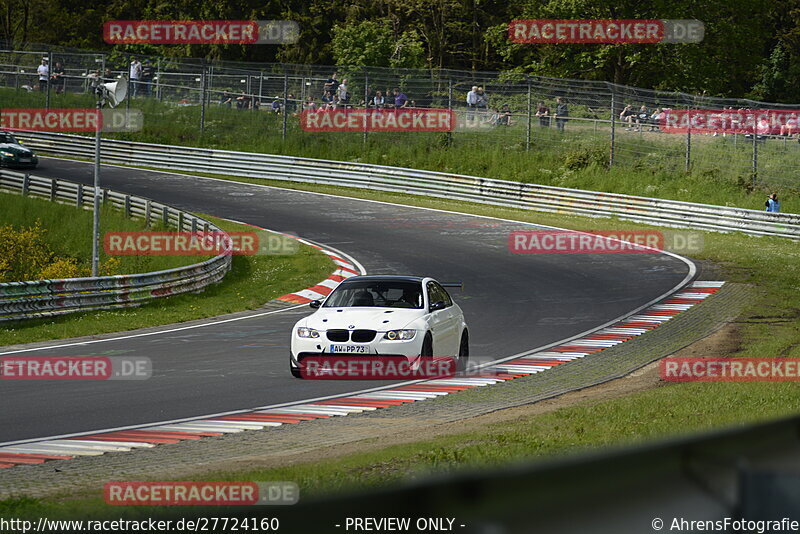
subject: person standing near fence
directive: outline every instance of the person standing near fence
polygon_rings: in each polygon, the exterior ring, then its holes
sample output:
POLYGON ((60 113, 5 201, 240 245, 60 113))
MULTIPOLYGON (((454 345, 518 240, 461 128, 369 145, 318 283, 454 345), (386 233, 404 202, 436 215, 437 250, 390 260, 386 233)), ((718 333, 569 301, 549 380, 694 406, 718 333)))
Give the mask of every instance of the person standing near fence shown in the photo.
POLYGON ((558 131, 563 133, 567 119, 568 121, 569 112, 567 103, 563 101, 561 97, 557 97, 556 102, 557 103, 555 115, 556 117, 556 124, 558 131))
POLYGON ((780 212, 780 203, 777 197, 777 193, 772 193, 768 198, 765 203, 766 211, 768 212, 772 212, 776 213, 780 212))
POLYGON ((543 101, 538 102, 537 110, 535 116, 539 118, 540 127, 548 128, 550 125, 550 110, 543 101))
POLYGON ((51 78, 53 87, 56 93, 57 94, 61 94, 64 92, 66 79, 65 76, 65 70, 61 63, 57 61, 53 70, 51 78))
POLYGON ((47 89, 49 77, 49 67, 47 58, 42 58, 40 66, 37 68, 38 80, 38 86, 40 91, 46 91, 47 89))
POLYGON ((473 124, 475 119, 474 111, 477 106, 478 100, 477 86, 472 86, 471 90, 467 93, 466 100, 468 111, 466 119, 468 126, 473 124))
POLYGON ((140 61, 136 58, 131 60, 130 71, 130 86, 131 90, 130 95, 133 98, 137 96, 139 81, 142 75, 142 65, 140 61))
POLYGON ((151 59, 146 59, 142 67, 141 72, 141 76, 144 93, 146 97, 150 97, 152 93, 152 85, 155 75, 155 68, 152 63, 151 59))

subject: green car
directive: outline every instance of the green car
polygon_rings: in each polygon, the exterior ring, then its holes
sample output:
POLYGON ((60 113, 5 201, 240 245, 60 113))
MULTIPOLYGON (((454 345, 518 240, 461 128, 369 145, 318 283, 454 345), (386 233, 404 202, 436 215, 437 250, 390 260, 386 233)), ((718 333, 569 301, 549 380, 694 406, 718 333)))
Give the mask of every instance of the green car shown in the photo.
POLYGON ((33 151, 25 147, 9 132, 0 131, 0 166, 24 168, 35 168, 38 164, 38 158, 33 151))

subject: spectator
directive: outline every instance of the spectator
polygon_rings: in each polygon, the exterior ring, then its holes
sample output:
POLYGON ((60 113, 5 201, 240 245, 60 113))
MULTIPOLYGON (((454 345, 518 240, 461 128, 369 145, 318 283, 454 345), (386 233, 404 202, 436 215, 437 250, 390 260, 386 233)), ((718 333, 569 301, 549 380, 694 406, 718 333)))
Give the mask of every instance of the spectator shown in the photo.
POLYGON ((150 97, 152 94, 152 84, 155 77, 155 68, 152 63, 151 59, 146 59, 142 67, 141 72, 142 85, 143 87, 145 96, 150 97))
POLYGON ((796 114, 792 114, 787 120, 785 124, 781 126, 780 131, 780 135, 785 135, 791 137, 797 132, 798 126, 798 119, 796 114))
POLYGON ((780 212, 780 203, 777 197, 777 193, 772 193, 768 198, 765 204, 767 212, 772 212, 776 213, 780 212))
POLYGON ((53 69, 51 77, 52 85, 54 87, 56 94, 61 94, 64 92, 66 79, 65 76, 65 70, 60 62, 57 61, 53 69))
POLYGON ((47 89, 49 77, 49 67, 47 58, 42 58, 41 65, 37 68, 38 80, 38 88, 42 91, 46 91, 47 89))
POLYGON ((639 110, 636 114, 634 120, 638 127, 638 131, 641 131, 641 127, 643 124, 647 124, 649 117, 649 113, 646 106, 642 105, 639 110))
POLYGON ((303 105, 303 109, 305 110, 309 110, 316 111, 317 107, 317 105, 313 98, 309 97, 310 98, 307 98, 303 105))
POLYGON ((382 92, 378 90, 370 101, 369 106, 378 109, 383 109, 386 104, 385 98, 382 93, 382 92))
POLYGON ((335 97, 332 91, 325 91, 324 96, 323 94, 322 100, 323 104, 322 109, 336 109, 335 101, 335 97))
POLYGON ((665 121, 666 115, 666 108, 661 108, 660 111, 657 107, 650 117, 650 125, 651 123, 650 131, 659 131, 659 126, 665 121))
POLYGON ((510 126, 512 123, 511 117, 512 115, 509 108, 509 104, 504 104, 499 111, 498 116, 496 121, 496 125, 501 126, 510 126))
POLYGON ((475 116, 474 111, 477 107, 478 101, 478 86, 472 86, 471 90, 467 93, 466 100, 468 111, 466 119, 469 126, 474 124, 475 116))
POLYGON ((632 125, 635 113, 631 104, 625 106, 621 113, 619 117, 622 122, 627 124, 626 131, 628 131, 632 128, 629 127, 632 125))
POLYGON ((280 97, 276 96, 271 105, 271 109, 274 113, 278 114, 281 112, 282 108, 282 101, 280 97))
POLYGON ((343 107, 347 107, 350 99, 350 94, 347 87, 347 79, 343 79, 341 83, 340 83, 336 92, 336 99, 337 103, 343 107))
POLYGON ((130 95, 132 99, 137 96, 139 81, 142 75, 142 65, 140 61, 136 58, 131 60, 130 71, 130 95))
POLYGON ((540 127, 550 127, 550 110, 542 100, 538 104, 537 109, 535 114, 539 119, 540 127))
POLYGON ((393 88, 394 100, 394 109, 400 109, 407 108, 409 104, 408 97, 404 93, 400 92, 400 88, 393 88))
POLYGON ((250 109, 251 101, 251 97, 243 92, 242 91, 241 95, 236 98, 236 104, 237 110, 250 109))
POLYGON ((233 97, 231 93, 229 91, 225 90, 222 95, 220 99, 219 104, 228 108, 232 108, 233 97))
POLYGON ((291 93, 287 93, 286 108, 287 113, 296 114, 296 109, 297 105, 295 97, 291 93))
POLYGON ((110 83, 114 81, 114 76, 110 68, 106 67, 104 70, 102 79, 103 83, 110 83))
POLYGON ((334 72, 331 76, 325 83, 323 89, 323 95, 329 92, 335 95, 337 91, 339 86, 339 82, 337 79, 338 73, 334 72))
POLYGON ((489 100, 488 95, 485 94, 483 87, 478 86, 477 91, 477 102, 476 106, 479 112, 480 113, 484 113, 488 110, 489 104, 489 100))
POLYGON ((564 131, 566 122, 568 121, 569 111, 567 103, 562 100, 561 97, 557 97, 556 102, 557 103, 555 117, 556 115, 556 125, 559 132, 563 133, 564 131))

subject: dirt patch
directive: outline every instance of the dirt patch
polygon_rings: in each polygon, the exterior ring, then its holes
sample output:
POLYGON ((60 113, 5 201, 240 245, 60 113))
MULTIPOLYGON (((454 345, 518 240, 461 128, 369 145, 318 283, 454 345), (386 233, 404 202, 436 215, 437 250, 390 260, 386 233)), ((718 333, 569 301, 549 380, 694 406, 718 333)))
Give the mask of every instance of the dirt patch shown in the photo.
MULTIPOLYGON (((665 385, 659 376, 659 362, 656 361, 624 377, 595 386, 571 392, 531 404, 502 410, 451 423, 433 425, 418 419, 409 419, 408 429, 379 437, 315 450, 312 453, 243 457, 202 465, 202 471, 222 471, 226 472, 277 467, 308 462, 310 456, 316 462, 348 455, 374 451, 394 445, 425 441, 441 436, 472 431, 493 424, 517 420, 548 413, 563 408, 583 404, 600 402, 626 396, 665 385)), ((731 355, 738 351, 741 343, 738 326, 733 323, 727 323, 706 337, 684 348, 672 355, 687 357, 712 355, 716 356, 731 355)))

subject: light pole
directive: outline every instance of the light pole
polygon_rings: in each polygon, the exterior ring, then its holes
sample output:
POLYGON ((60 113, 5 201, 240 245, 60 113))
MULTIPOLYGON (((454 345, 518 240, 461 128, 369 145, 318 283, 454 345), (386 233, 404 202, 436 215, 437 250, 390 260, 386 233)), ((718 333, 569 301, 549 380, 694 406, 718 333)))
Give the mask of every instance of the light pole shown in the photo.
POLYGON ((95 136, 94 171, 93 229, 92 242, 92 277, 97 277, 99 272, 100 215, 100 200, 101 196, 100 183, 100 156, 102 121, 102 109, 105 104, 114 107, 126 98, 127 90, 127 79, 123 76, 117 82, 102 84, 102 78, 98 77, 94 82, 94 91, 97 97, 96 109, 97 113, 97 126, 95 136))

